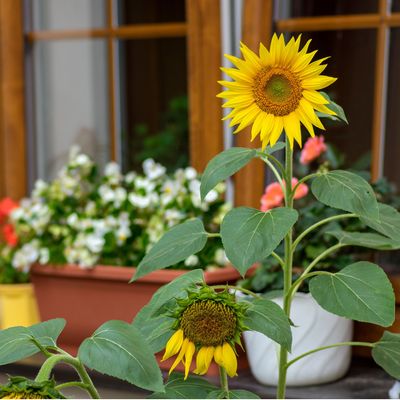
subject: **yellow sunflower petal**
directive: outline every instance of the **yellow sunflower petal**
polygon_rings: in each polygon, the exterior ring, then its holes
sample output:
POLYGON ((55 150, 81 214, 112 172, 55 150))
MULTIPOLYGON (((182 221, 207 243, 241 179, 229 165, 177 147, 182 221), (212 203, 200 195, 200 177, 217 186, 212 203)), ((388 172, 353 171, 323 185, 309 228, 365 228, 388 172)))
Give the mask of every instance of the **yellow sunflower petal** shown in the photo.
POLYGON ((185 375, 184 379, 186 380, 189 373, 190 367, 192 362, 193 356, 195 352, 195 344, 190 341, 189 341, 185 354, 185 358, 184 362, 185 368, 185 375))
POLYGON ((226 58, 234 65, 243 72, 248 73, 253 75, 253 74, 257 72, 257 66, 249 63, 237 57, 225 54, 224 57, 226 58))
POLYGON ((329 104, 329 101, 324 98, 326 97, 323 96, 318 92, 314 90, 303 90, 303 92, 302 93, 305 98, 306 99, 313 103, 318 104, 324 105, 325 104, 329 104))
POLYGON ((301 148, 301 144, 302 146, 301 131, 300 122, 295 112, 292 112, 292 113, 284 117, 283 118, 284 123, 284 127, 286 135, 289 139, 291 147, 292 149, 293 147, 293 139, 297 141, 301 148))
POLYGON ((316 65, 311 65, 314 63, 311 63, 301 71, 300 71, 298 75, 299 75, 300 79, 308 79, 321 74, 326 68, 328 64, 316 65))
POLYGON ((260 134, 260 138, 263 142, 266 138, 269 138, 269 134, 270 134, 273 128, 274 124, 275 117, 271 114, 266 114, 265 121, 260 134))
POLYGON ((222 347, 222 352, 223 366, 230 377, 233 377, 237 375, 237 357, 234 351, 229 343, 224 343, 222 347))
POLYGON ((245 59, 248 63, 253 65, 257 67, 258 68, 262 67, 260 66, 262 65, 260 60, 256 53, 255 53, 251 50, 244 44, 241 41, 241 45, 240 49, 245 59))
POLYGON ((273 127, 270 138, 270 142, 271 146, 274 146, 278 140, 282 132, 283 128, 283 121, 282 117, 275 117, 274 127, 273 127))
POLYGON ((307 100, 303 99, 301 100, 300 101, 299 106, 304 114, 313 125, 323 130, 325 130, 324 126, 323 125, 316 114, 313 107, 307 100))
POLYGON ((166 347, 164 355, 161 361, 163 361, 178 353, 182 345, 183 341, 183 330, 179 329, 174 333, 168 341, 166 347))
POLYGON ((196 362, 196 367, 195 373, 200 375, 204 375, 208 370, 214 355, 214 347, 210 346, 208 347, 202 347, 199 351, 197 355, 196 362))
POLYGON ((327 107, 327 106, 319 104, 313 104, 313 106, 316 110, 329 115, 337 115, 336 112, 335 112, 327 107))
POLYGON ((230 77, 236 80, 237 81, 251 83, 253 82, 252 78, 247 74, 239 70, 233 68, 229 68, 221 67, 221 70, 230 77))
POLYGON ((266 48, 262 43, 260 43, 259 48, 259 53, 261 62, 265 65, 267 65, 271 64, 271 56, 269 52, 266 48))
POLYGON ((294 72, 298 73, 307 67, 310 63, 312 59, 317 52, 318 51, 314 51, 310 53, 309 53, 299 56, 295 62, 292 67, 294 72))
POLYGON ((217 346, 214 351, 214 359, 215 361, 218 365, 223 366, 222 348, 222 346, 217 346))
POLYGON ((324 88, 330 85, 335 82, 337 78, 330 77, 328 76, 320 75, 315 77, 303 80, 302 83, 302 87, 305 89, 315 90, 319 90, 324 88))
POLYGON ((260 132, 262 127, 264 126, 264 119, 265 119, 267 114, 263 112, 260 112, 256 118, 253 124, 251 131, 251 141, 253 141, 260 132))
POLYGON ((253 97, 249 95, 241 95, 243 96, 238 96, 225 102, 223 105, 224 108, 241 107, 247 107, 251 105, 254 101, 253 97))
POLYGON ((315 135, 314 129, 312 124, 308 119, 303 113, 301 110, 301 108, 297 108, 297 110, 295 111, 301 123, 305 126, 311 137, 314 137, 315 135))
POLYGON ((169 374, 173 373, 172 372, 183 358, 186 352, 187 348, 189 344, 189 340, 186 338, 185 338, 182 345, 181 349, 177 357, 174 362, 169 371, 169 374))

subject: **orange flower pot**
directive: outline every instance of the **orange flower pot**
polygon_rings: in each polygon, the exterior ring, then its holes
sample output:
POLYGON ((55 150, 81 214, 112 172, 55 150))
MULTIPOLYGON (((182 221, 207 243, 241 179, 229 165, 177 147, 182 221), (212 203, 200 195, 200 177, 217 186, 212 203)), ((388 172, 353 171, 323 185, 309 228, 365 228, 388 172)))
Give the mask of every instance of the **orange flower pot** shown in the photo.
MULTIPOLYGON (((140 279, 133 284, 127 284, 137 269, 132 267, 98 266, 92 269, 82 269, 75 265, 54 266, 50 265, 34 265, 31 271, 31 275, 38 301, 40 316, 43 321, 54 318, 65 318, 67 322, 66 328, 61 335, 58 342, 60 346, 75 355, 81 342, 92 334, 100 325, 109 320, 116 319, 131 322, 140 309, 148 303, 155 291, 165 284, 187 272, 180 270, 163 270, 155 271, 140 279)), ((233 266, 205 272, 205 279, 208 284, 220 284, 233 283, 241 277, 233 266)), ((247 367, 247 359, 242 356, 239 361, 240 366, 247 367)), ((218 368, 210 369, 210 374, 218 375, 218 368)), ((163 368, 169 368, 168 362, 160 364, 163 368)))

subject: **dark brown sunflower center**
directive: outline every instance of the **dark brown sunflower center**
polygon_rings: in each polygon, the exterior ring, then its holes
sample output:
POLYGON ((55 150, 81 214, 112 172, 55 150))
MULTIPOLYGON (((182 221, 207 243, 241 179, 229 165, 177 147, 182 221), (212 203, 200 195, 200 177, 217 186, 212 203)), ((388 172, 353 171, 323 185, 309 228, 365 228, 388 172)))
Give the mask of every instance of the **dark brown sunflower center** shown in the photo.
POLYGON ((286 69, 277 67, 273 67, 271 68, 264 68, 254 78, 253 92, 255 101, 259 108, 268 113, 278 116, 288 115, 297 108, 301 98, 302 98, 302 90, 300 81, 292 72, 286 69))
POLYGON ((184 333, 184 336, 197 345, 204 346, 216 346, 221 345, 225 342, 233 338, 236 330, 237 320, 236 316, 233 310, 224 304, 215 302, 210 300, 195 302, 185 310, 182 315, 180 325, 184 333))

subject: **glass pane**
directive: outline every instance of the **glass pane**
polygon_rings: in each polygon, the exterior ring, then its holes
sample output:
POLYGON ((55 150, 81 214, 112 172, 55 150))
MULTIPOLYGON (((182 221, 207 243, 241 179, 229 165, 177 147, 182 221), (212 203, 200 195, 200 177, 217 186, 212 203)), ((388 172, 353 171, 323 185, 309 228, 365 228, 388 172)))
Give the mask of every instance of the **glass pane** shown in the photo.
POLYGON ((298 0, 294 1, 288 0, 276 0, 275 5, 278 11, 278 18, 301 17, 315 16, 334 15, 356 14, 373 13, 378 12, 378 0, 317 0, 298 0))
POLYGON ((336 82, 325 90, 331 98, 343 107, 348 118, 349 125, 333 122, 326 119, 324 123, 327 127, 325 139, 336 146, 339 150, 345 154, 346 165, 349 166, 370 151, 374 88, 374 65, 376 41, 376 35, 375 30, 346 30, 342 31, 309 32, 302 35, 302 45, 311 37, 312 41, 308 51, 319 49, 315 59, 331 56, 327 61, 328 66, 324 74, 339 78, 336 82))
POLYGON ((121 25, 151 23, 174 22, 185 21, 185 0, 167 0, 169 1, 161 0, 120 0, 118 4, 119 6, 119 19, 121 25))
POLYGON ((400 160, 399 156, 400 146, 400 116, 399 112, 400 106, 400 61, 399 57, 400 49, 400 29, 391 29, 390 44, 389 75, 388 88, 387 111, 386 130, 385 153, 385 168, 384 170, 385 174, 389 180, 395 182, 400 189, 400 160))
POLYGON ((140 170, 142 161, 150 157, 163 164, 171 170, 188 165, 188 130, 187 95, 186 38, 165 38, 150 40, 129 40, 120 42, 121 88, 121 102, 123 114, 121 137, 123 157, 123 163, 125 170, 135 169, 140 170))
POLYGON ((104 27, 106 19, 106 0, 32 0, 33 16, 33 29, 38 30, 76 29, 83 29, 104 27))
POLYGON ((400 0, 392 0, 392 11, 395 12, 400 12, 400 0))
POLYGON ((79 145, 83 151, 93 157, 102 165, 109 157, 108 99, 106 59, 107 59, 106 41, 98 40, 39 42, 35 45, 34 61, 35 77, 35 107, 37 152, 36 156, 38 176, 43 179, 52 179, 67 159, 70 148, 74 145, 79 145))

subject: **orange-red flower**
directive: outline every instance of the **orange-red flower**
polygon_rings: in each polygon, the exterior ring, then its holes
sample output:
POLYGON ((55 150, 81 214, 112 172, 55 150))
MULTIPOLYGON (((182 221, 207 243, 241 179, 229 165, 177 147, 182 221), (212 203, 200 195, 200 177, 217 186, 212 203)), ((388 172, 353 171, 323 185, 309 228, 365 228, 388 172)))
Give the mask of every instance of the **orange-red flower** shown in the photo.
POLYGON ((300 161, 303 165, 308 164, 317 158, 328 149, 324 141, 324 136, 317 136, 308 139, 305 144, 303 149, 301 152, 300 161))
POLYGON ((3 198, 0 202, 0 223, 3 223, 8 216, 9 216, 12 210, 18 207, 18 203, 14 202, 11 198, 7 197, 3 198))
MULTIPOLYGON (((261 211, 265 212, 273 208, 282 206, 284 201, 284 194, 281 185, 277 182, 275 182, 270 184, 266 187, 265 192, 261 199, 261 211)), ((308 194, 308 186, 302 182, 297 188, 294 195, 294 199, 300 199, 308 194)), ((298 178, 292 178, 292 189, 296 186, 298 182, 298 178)))
POLYGON ((7 244, 11 247, 15 247, 18 243, 18 237, 15 232, 15 230, 12 224, 5 224, 2 229, 3 231, 4 238, 7 244))

